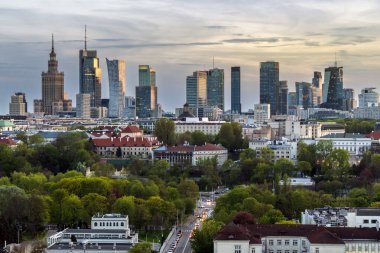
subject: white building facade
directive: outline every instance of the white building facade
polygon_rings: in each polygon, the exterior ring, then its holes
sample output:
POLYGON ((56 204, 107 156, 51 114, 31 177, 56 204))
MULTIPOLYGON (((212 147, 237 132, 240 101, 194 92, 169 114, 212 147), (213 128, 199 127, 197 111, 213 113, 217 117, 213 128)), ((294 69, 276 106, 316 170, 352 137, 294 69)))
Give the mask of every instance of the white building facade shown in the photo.
POLYGON ((201 122, 198 118, 186 118, 186 121, 176 121, 175 123, 176 133, 182 133, 189 132, 200 131, 206 134, 209 134, 214 135, 218 134, 221 127, 225 122, 226 121, 209 121, 208 118, 202 118, 201 122))

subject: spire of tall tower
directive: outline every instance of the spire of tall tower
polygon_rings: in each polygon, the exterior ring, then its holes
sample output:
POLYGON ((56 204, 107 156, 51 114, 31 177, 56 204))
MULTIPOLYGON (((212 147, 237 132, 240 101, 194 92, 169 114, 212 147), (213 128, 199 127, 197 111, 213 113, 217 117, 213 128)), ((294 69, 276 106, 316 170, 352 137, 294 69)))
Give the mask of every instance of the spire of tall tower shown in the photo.
POLYGON ((52 53, 54 50, 54 36, 52 32, 52 53))
POLYGON ((336 51, 335 54, 335 60, 334 65, 336 68, 338 64, 337 64, 336 51))
POLYGON ((84 39, 85 46, 85 50, 87 50, 87 33, 86 24, 85 26, 85 39, 84 37, 85 41, 84 39))

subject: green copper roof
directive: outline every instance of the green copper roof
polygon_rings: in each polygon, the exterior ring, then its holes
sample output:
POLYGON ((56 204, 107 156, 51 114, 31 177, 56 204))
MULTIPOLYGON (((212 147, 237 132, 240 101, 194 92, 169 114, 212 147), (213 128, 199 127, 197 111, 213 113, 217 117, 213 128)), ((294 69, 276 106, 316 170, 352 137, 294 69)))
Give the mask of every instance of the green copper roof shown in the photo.
POLYGON ((0 127, 13 127, 14 125, 11 121, 5 120, 0 120, 0 127))

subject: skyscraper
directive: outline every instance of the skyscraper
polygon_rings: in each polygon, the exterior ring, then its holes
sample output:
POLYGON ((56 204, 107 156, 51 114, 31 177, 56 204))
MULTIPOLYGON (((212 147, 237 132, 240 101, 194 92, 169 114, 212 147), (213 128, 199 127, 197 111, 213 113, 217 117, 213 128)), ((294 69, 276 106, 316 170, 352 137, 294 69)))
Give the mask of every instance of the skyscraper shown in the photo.
POLYGON ((158 117, 157 92, 156 81, 155 83, 156 78, 156 74, 155 70, 148 65, 139 65, 139 86, 136 87, 136 116, 140 118, 158 117))
POLYGON ((241 112, 241 86, 240 71, 240 67, 231 67, 231 112, 240 114, 241 112))
POLYGON ((223 111, 224 111, 224 70, 222 69, 214 68, 208 71, 207 72, 207 102, 208 106, 216 106, 219 108, 223 111))
POLYGON ((199 117, 203 109, 207 104, 207 73, 204 71, 194 71, 192 76, 187 76, 186 81, 186 103, 188 104, 190 108, 196 108, 198 116, 199 117))
POLYGON ((97 50, 87 50, 87 38, 85 32, 85 45, 84 49, 80 50, 79 57, 79 94, 90 94, 90 107, 101 107, 101 74, 102 76, 101 70, 99 66, 99 58, 97 58, 97 50))
POLYGON ((343 89, 343 105, 342 110, 349 111, 353 110, 354 107, 356 107, 356 101, 354 97, 354 90, 350 88, 345 88, 347 89, 343 89))
POLYGON ((27 111, 26 101, 25 97, 25 93, 22 93, 18 92, 11 96, 11 102, 9 105, 9 115, 25 115, 27 111))
POLYGON ((64 73, 58 71, 58 62, 56 58, 56 54, 54 50, 54 38, 52 34, 52 45, 50 54, 50 58, 48 62, 48 72, 42 72, 42 100, 43 112, 47 115, 51 115, 56 113, 59 111, 63 111, 63 107, 53 106, 59 104, 63 103, 64 97, 64 73))
POLYGON ((379 101, 379 93, 374 90, 377 88, 365 88, 361 90, 361 94, 358 95, 359 99, 359 108, 363 108, 370 107, 376 105, 378 105, 379 101))
POLYGON ((271 115, 275 115, 277 109, 277 105, 276 105, 278 97, 276 95, 276 89, 279 85, 279 62, 267 61, 269 62, 261 62, 260 65, 260 104, 270 104, 271 115))
POLYGON ((322 102, 322 76, 321 72, 315 71, 314 73, 314 77, 312 78, 313 94, 313 102, 314 106, 319 106, 322 102))
POLYGON ((280 81, 278 92, 275 93, 278 93, 277 110, 277 114, 282 115, 287 115, 288 107, 288 85, 287 81, 280 81))
POLYGON ((333 67, 329 67, 325 69, 325 77, 323 87, 323 103, 321 107, 334 109, 338 109, 338 110, 342 109, 343 103, 343 67, 337 67, 337 63, 335 61, 335 66, 333 67))
POLYGON ((76 117, 83 118, 90 118, 91 114, 91 108, 90 106, 91 102, 91 95, 87 93, 82 93, 84 94, 77 94, 76 97, 76 117))
POLYGON ((108 71, 109 83, 109 100, 108 113, 108 117, 113 117, 117 118, 122 117, 124 112, 125 106, 125 61, 121 60, 110 60, 106 59, 108 71))
POLYGON ((312 86, 310 83, 304 82, 296 82, 295 85, 296 85, 296 89, 297 105, 299 105, 306 109, 313 107, 313 91, 312 86))

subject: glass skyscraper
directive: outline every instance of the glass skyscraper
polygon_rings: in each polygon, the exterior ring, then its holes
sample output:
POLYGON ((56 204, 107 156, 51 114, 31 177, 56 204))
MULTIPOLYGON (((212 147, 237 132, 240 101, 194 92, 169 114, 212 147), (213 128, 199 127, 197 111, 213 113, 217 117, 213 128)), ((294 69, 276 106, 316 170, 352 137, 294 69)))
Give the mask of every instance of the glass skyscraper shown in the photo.
POLYGON ((108 71, 109 85, 109 98, 108 113, 108 117, 118 118, 123 116, 125 108, 125 60, 112 60, 106 59, 108 71))
POLYGON ((296 82, 296 89, 297 105, 299 105, 306 109, 313 107, 313 91, 311 83, 303 82, 296 82))
POLYGON ((231 67, 231 113, 236 113, 240 114, 241 112, 241 81, 240 76, 241 78, 240 71, 240 67, 231 67))
POLYGON ((260 65, 260 104, 270 104, 271 115, 276 115, 277 102, 278 98, 276 95, 276 89, 279 85, 279 62, 267 61, 269 62, 261 62, 260 65))
POLYGON ((287 115, 288 109, 288 82, 286 81, 280 81, 280 82, 277 94, 278 94, 277 109, 277 114, 282 115, 287 115))
POLYGON ((189 106, 191 108, 196 108, 197 112, 198 112, 204 108, 207 104, 207 72, 203 71, 195 71, 192 76, 187 76, 186 81, 186 102, 189 106))
POLYGON ((329 67, 325 69, 325 77, 323 87, 323 102, 322 107, 326 108, 337 109, 339 110, 342 109, 343 103, 343 67, 337 67, 337 65, 333 66, 335 67, 329 67))
POLYGON ((214 68, 208 71, 207 72, 207 102, 208 106, 216 106, 222 110, 224 111, 224 70, 222 69, 214 68))
POLYGON ((321 72, 315 71, 314 74, 312 81, 313 91, 313 105, 315 106, 319 106, 322 102, 322 76, 321 72))
POLYGON ((157 93, 156 80, 156 74, 155 70, 148 65, 139 65, 139 86, 136 87, 136 116, 140 118, 158 117, 157 93))

